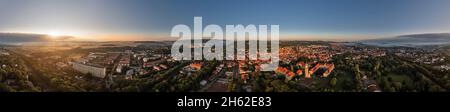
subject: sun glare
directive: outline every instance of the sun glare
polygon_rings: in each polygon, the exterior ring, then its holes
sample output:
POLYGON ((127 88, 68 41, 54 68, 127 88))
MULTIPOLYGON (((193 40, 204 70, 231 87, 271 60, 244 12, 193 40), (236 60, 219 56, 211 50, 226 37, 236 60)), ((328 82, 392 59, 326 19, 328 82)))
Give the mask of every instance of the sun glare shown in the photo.
POLYGON ((49 33, 47 34, 54 37, 61 36, 61 33, 56 31, 53 31, 49 33))

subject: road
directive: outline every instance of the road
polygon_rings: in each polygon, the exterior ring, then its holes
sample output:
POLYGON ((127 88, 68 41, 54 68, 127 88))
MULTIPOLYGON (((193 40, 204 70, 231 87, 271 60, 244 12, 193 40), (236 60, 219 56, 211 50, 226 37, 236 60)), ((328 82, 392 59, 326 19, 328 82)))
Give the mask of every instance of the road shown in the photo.
POLYGON ((215 83, 216 83, 220 76, 223 76, 226 70, 225 69, 225 68, 221 70, 218 74, 214 75, 212 75, 210 79, 212 80, 208 80, 208 83, 203 87, 199 90, 197 91, 200 92, 204 92, 208 89, 215 83))

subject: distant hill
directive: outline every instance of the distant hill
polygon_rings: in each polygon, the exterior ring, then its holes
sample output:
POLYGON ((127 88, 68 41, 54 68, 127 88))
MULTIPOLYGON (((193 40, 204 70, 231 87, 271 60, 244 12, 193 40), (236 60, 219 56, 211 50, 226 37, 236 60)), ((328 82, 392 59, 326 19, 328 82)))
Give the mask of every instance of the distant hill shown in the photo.
POLYGON ((387 47, 403 46, 408 47, 427 46, 432 45, 450 45, 450 33, 431 33, 427 34, 418 34, 406 35, 402 35, 391 38, 378 39, 368 40, 358 41, 358 43, 370 45, 380 46, 387 47))
MULTIPOLYGON (((21 33, 0 33, 0 44, 15 44, 20 43, 37 42, 45 42, 53 40, 56 40, 54 39, 53 39, 47 35, 43 34, 39 34, 21 33)), ((61 36, 56 39, 61 40, 72 38, 74 37, 68 36, 61 36)))

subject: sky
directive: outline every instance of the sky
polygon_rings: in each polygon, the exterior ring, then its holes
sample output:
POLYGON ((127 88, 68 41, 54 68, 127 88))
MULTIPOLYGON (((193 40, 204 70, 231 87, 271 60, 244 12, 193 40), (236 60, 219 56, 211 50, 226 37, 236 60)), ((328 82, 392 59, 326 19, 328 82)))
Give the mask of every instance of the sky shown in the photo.
POLYGON ((372 38, 377 38, 408 34, 431 33, 441 33, 450 32, 450 0, 0 0, 0 32, 11 32, 34 33, 75 36, 82 39, 99 40, 161 40, 168 39, 172 27, 178 24, 190 25, 192 30, 194 16, 203 16, 203 25, 216 24, 225 29, 225 25, 247 24, 264 25, 280 25, 280 31, 281 39, 296 40, 358 40, 372 38))

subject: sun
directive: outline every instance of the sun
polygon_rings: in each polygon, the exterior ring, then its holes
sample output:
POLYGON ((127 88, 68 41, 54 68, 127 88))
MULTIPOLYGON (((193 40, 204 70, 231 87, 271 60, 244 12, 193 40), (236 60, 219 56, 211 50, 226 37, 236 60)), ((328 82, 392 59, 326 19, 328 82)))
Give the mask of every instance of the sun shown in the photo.
POLYGON ((61 33, 56 31, 51 31, 53 32, 49 32, 48 35, 54 37, 62 36, 61 35, 61 33))

